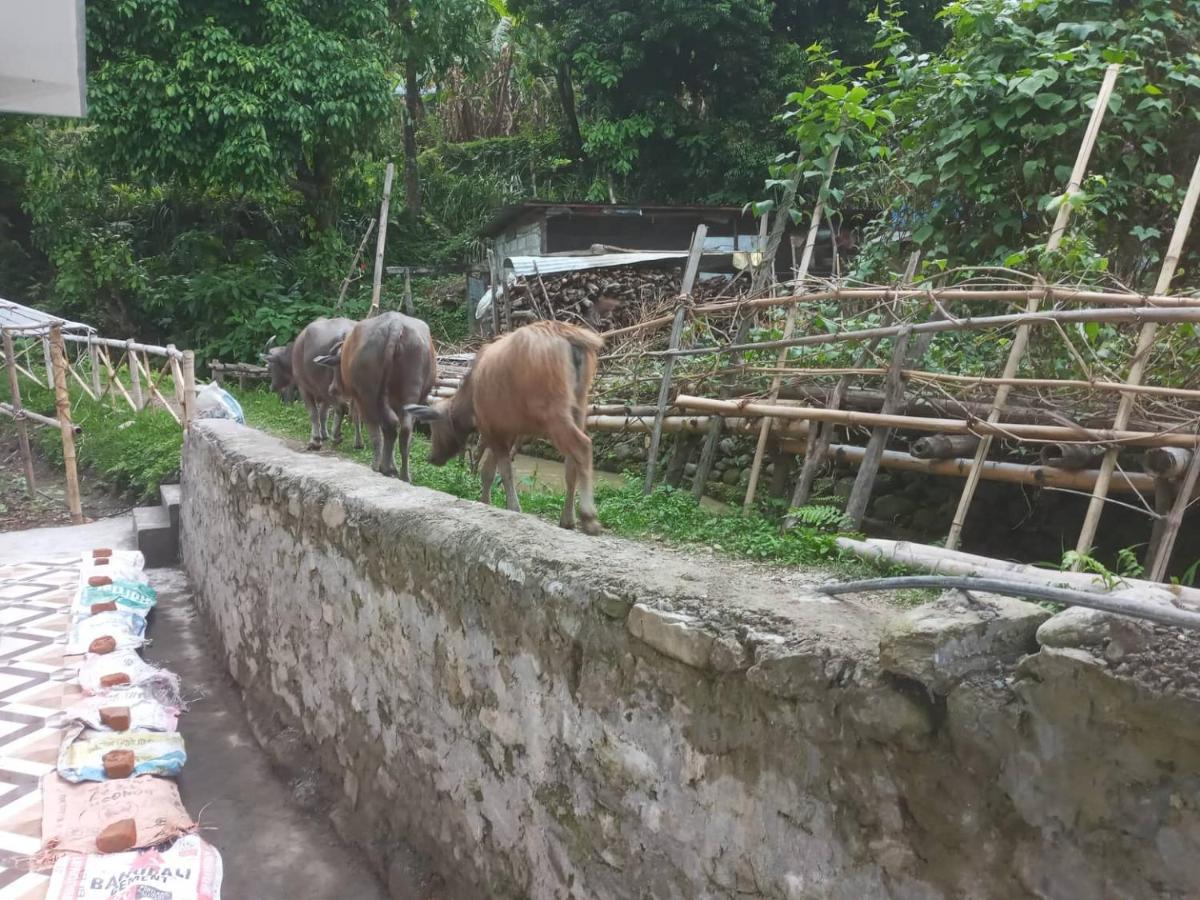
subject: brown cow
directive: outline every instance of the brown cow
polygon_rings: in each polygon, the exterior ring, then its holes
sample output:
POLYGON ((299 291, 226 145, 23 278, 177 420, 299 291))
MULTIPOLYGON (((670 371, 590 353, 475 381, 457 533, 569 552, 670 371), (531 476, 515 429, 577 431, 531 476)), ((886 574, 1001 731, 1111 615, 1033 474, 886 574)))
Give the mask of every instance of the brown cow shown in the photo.
POLYGON ((396 475, 394 453, 398 430, 402 457, 400 478, 410 482, 409 453, 413 418, 405 411, 407 406, 425 401, 436 380, 436 354, 428 326, 424 321, 394 312, 388 312, 356 323, 343 342, 313 361, 319 365, 333 368, 333 390, 350 402, 353 410, 368 426, 375 452, 374 469, 384 475, 396 475))
POLYGON ((537 437, 548 438, 564 457, 566 472, 566 500, 559 525, 567 529, 575 527, 574 493, 579 480, 581 529, 590 535, 601 532, 593 497, 592 443, 585 430, 588 397, 604 338, 594 332, 559 322, 536 322, 505 335, 481 350, 456 394, 431 406, 406 406, 418 420, 430 422, 432 435, 431 462, 439 466, 461 453, 472 430, 478 430, 486 457, 481 465, 482 501, 489 504, 497 467, 503 480, 509 510, 521 510, 510 463, 521 439, 537 437))

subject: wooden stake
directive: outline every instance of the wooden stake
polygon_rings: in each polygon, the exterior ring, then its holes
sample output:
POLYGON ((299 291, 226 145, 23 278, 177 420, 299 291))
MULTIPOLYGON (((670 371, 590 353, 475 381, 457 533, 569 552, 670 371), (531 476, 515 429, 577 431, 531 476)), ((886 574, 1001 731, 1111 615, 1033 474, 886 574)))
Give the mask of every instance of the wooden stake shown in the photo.
MULTIPOLYGON (((1155 288, 1155 294, 1166 294, 1176 271, 1200 195, 1200 158, 1198 158, 1164 258, 1155 288)), ((1100 469, 1100 475, 1093 492, 1075 549, 1080 556, 1090 552, 1105 504, 1109 482, 1117 464, 1118 449, 1112 448, 1105 453, 1100 469)), ((1140 385, 1156 339, 1157 323, 1147 322, 1141 328, 1126 383, 1133 386, 1140 385)), ((1125 392, 1120 399, 1114 421, 1113 429, 1120 430, 1127 428, 1135 400, 1135 394, 1125 392)), ((1078 569, 1083 562, 1080 557, 1074 566, 1078 569)), ((1160 535, 1165 538, 1168 532, 1163 530, 1160 535)))
POLYGON ((499 337, 501 333, 500 295, 502 291, 501 279, 503 275, 503 261, 497 259, 497 255, 494 249, 488 251, 491 286, 491 314, 493 326, 493 338, 499 337))
POLYGON ((27 492, 30 497, 35 496, 36 486, 31 449, 28 437, 28 428, 23 413, 16 363, 16 356, 11 332, 5 328, 2 333, 3 348, 9 384, 10 400, 18 433, 19 446, 23 464, 27 492))
POLYGON ((99 398, 101 394, 100 367, 97 348, 95 344, 89 340, 87 348, 91 373, 91 383, 94 398, 99 398))
POLYGON ((67 386, 67 359, 60 325, 50 325, 50 342, 57 416, 60 426, 66 482, 66 496, 72 524, 82 524, 84 520, 82 512, 79 486, 73 425, 71 420, 70 399, 67 386))
MULTIPOLYGON (((669 350, 678 348, 700 262, 708 227, 700 223, 694 234, 681 285, 681 294, 669 340, 669 350)), ((664 361, 653 429, 647 456, 643 493, 648 494, 652 491, 656 475, 657 459, 662 433, 662 421, 665 416, 670 390, 675 358, 669 355, 664 361)))
MULTIPOLYGON (((891 434, 891 428, 874 428, 865 449, 864 459, 861 464, 846 507, 846 514, 852 521, 856 530, 860 527, 865 515, 884 449, 891 434)), ((904 381, 902 374, 908 350, 909 333, 903 330, 895 339, 891 364, 885 387, 885 395, 880 414, 893 414, 902 402, 904 393, 904 381)))
POLYGON ((131 339, 126 345, 126 363, 131 379, 131 392, 133 399, 135 411, 141 411, 145 405, 145 400, 142 389, 139 369, 136 357, 136 353, 129 345, 133 343, 131 339))
POLYGON ((41 337, 46 374, 46 385, 48 389, 53 390, 54 388, 52 354, 49 337, 41 337))
MULTIPOLYGON (((802 284, 808 274, 823 213, 825 198, 829 190, 840 147, 840 142, 829 155, 817 199, 814 205, 809 229, 795 279, 802 284)), ((770 428, 770 420, 764 420, 760 430, 743 503, 743 513, 747 514, 752 510, 770 428)), ((786 205, 776 213, 776 224, 787 219, 792 200, 800 179, 800 164, 798 160, 796 174, 789 185, 791 196, 786 198, 786 205)), ((786 340, 791 338, 795 325, 798 303, 788 307, 782 338, 786 340)), ((772 380, 768 397, 772 401, 777 400, 783 375, 776 375, 772 380)), ((782 366, 787 362, 788 348, 782 348, 778 354, 777 365, 782 366)), ((776 246, 783 229, 777 227, 771 235, 776 246)), ((768 252, 773 251, 775 247, 768 245, 768 252)), ((774 258, 772 254, 770 263, 773 267, 774 258)))
POLYGON ((1181 528, 1185 512, 1191 504, 1194 491, 1200 476, 1200 451, 1193 451, 1187 471, 1180 485, 1174 502, 1166 518, 1159 542, 1154 549, 1152 566, 1147 574, 1151 581, 1164 581, 1178 535, 1181 528))
POLYGON ((181 364, 184 389, 184 407, 182 417, 184 430, 189 428, 194 418, 196 397, 195 374, 195 361, 194 352, 190 350, 184 350, 181 364))
POLYGON ((388 213, 394 173, 394 164, 389 162, 386 168, 383 195, 380 209, 371 304, 369 318, 379 314, 385 248, 388 223, 388 213))
MULTIPOLYGON (((1061 204, 1046 247, 1048 253, 1057 249, 1065 232, 1072 207, 1070 196, 1079 191, 1120 69, 1118 64, 1108 66, 1103 80, 1061 204)), ((976 472, 986 459, 991 447, 991 436, 986 434, 981 441, 975 455, 972 470, 966 482, 945 543, 947 548, 957 548, 979 481, 976 472)), ((1018 325, 1003 372, 1002 377, 1009 379, 1014 377, 1025 354, 1029 335, 1029 325, 1018 325)), ((989 423, 998 421, 1011 389, 1003 385, 998 389, 993 402, 993 410, 988 419, 989 423)), ((1040 299, 1032 295, 1025 310, 1031 314, 1037 311, 1040 299)))
POLYGON ((352 260, 349 271, 341 286, 334 310, 341 310, 350 285, 355 280, 353 276, 356 268, 368 241, 376 226, 376 222, 372 218, 352 260))
POLYGON ((404 309, 406 314, 410 316, 414 316, 414 304, 411 279, 411 267, 406 266, 404 270, 404 309))

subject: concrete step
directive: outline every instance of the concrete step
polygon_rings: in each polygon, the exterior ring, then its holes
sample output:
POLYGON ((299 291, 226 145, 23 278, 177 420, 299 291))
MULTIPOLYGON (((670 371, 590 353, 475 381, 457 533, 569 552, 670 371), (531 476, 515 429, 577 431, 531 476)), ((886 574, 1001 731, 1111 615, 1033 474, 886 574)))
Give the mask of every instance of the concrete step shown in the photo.
POLYGON ((171 525, 177 541, 179 537, 181 494, 181 486, 177 484, 162 484, 160 488, 161 505, 168 511, 171 525))
POLYGON ((133 510, 133 529, 138 549, 144 554, 146 567, 161 567, 174 565, 178 558, 178 543, 176 533, 172 527, 170 513, 163 505, 150 507, 138 507, 133 510))

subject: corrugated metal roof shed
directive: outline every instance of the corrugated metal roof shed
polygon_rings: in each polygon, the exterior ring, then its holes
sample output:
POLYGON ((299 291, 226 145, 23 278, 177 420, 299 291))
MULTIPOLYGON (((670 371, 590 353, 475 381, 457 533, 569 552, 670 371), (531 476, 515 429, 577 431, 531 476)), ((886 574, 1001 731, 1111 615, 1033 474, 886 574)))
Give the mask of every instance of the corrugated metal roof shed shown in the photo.
POLYGON ((543 275, 581 270, 638 264, 668 259, 679 259, 688 257, 687 251, 654 251, 571 256, 527 256, 505 257, 504 266, 517 276, 543 275))
POLYGON ((62 319, 39 310, 0 298, 0 328, 18 330, 25 334, 46 332, 52 324, 61 324, 64 330, 88 333, 96 331, 91 326, 62 319))

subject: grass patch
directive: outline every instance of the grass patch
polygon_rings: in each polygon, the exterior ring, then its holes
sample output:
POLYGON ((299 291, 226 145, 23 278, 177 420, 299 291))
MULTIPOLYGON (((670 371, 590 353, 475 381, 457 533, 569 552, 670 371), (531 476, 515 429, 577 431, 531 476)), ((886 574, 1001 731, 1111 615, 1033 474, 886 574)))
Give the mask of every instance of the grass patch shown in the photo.
MULTIPOLYGON (((784 532, 776 520, 760 515, 722 514, 702 507, 688 493, 661 486, 648 497, 642 495, 640 480, 630 479, 622 486, 596 484, 596 498, 601 522, 610 532, 632 538, 657 540, 676 545, 702 545, 728 556, 780 564, 837 569, 839 575, 876 574, 879 570, 840 553, 832 531, 811 527, 798 527, 784 532)), ((237 393, 249 424, 282 437, 306 441, 310 432, 307 414, 301 404, 284 404, 274 395, 261 390, 237 393)), ((419 433, 413 437, 410 467, 414 483, 467 499, 478 499, 479 481, 459 459, 439 468, 428 463, 428 440, 419 433)), ((557 522, 564 500, 562 491, 550 490, 525 478, 519 486, 524 511, 557 522)), ((369 466, 372 459, 371 449, 353 451, 348 430, 340 454, 369 466)), ((502 503, 502 491, 495 489, 493 502, 502 503)))
MULTIPOLYGON (((180 427, 166 410, 148 409, 135 414, 126 406, 117 409, 79 394, 72 397, 72 418, 83 430, 76 438, 77 461, 82 473, 98 479, 112 490, 133 495, 138 501, 151 499, 157 494, 160 483, 178 478, 182 438, 180 427)), ((41 453, 56 467, 63 466, 61 437, 57 430, 37 427, 31 433, 41 453)), ((23 401, 28 409, 54 416, 54 398, 49 390, 32 386, 27 381, 22 384, 23 401)))

